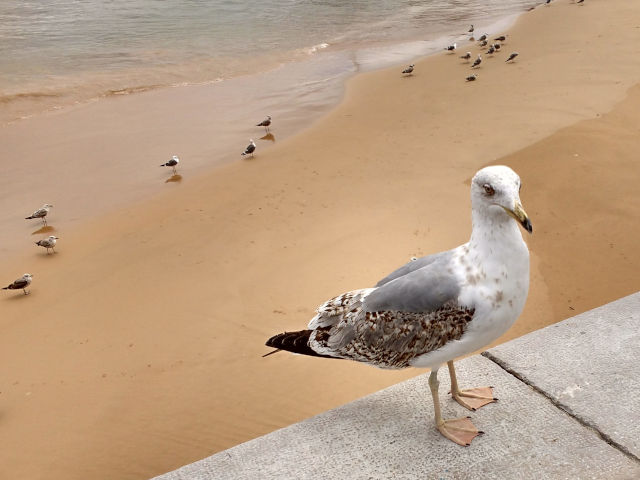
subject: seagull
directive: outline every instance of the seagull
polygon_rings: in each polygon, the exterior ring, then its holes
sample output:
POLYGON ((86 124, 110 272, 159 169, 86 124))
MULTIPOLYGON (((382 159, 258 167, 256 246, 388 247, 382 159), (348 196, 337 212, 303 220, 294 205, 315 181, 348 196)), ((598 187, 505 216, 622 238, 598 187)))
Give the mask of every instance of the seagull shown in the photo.
POLYGON ((25 289, 32 283, 32 275, 26 272, 22 277, 16 280, 12 283, 6 287, 3 287, 4 290, 14 290, 23 289, 25 295, 28 295, 30 293, 25 289))
POLYGON ((453 52, 457 48, 457 44, 455 43, 452 44, 444 48, 446 50, 450 52, 453 52))
POLYGON ((502 335, 516 321, 524 306, 529 288, 529 252, 518 225, 531 233, 532 225, 520 202, 519 193, 521 182, 518 175, 507 166, 489 166, 478 171, 471 181, 471 204, 472 232, 469 242, 451 250, 427 256, 409 262, 378 282, 375 287, 346 292, 321 305, 305 330, 278 334, 267 340, 266 345, 276 349, 266 355, 282 350, 311 356, 353 360, 386 369, 397 369, 409 367, 430 368, 429 384, 433 400, 436 427, 444 437, 465 447, 480 433, 468 418, 443 419, 441 415, 437 374, 440 367, 447 362, 451 381, 452 397, 464 407, 474 410, 495 401, 491 386, 460 391, 455 374, 454 360, 484 347, 502 335))
POLYGON ((496 43, 492 45, 495 50, 495 51, 499 51, 501 47, 501 44, 497 43, 496 43))
POLYGON ((480 54, 479 53, 477 58, 472 65, 471 68, 474 68, 480 65, 482 61, 482 58, 480 54))
POLYGON ((519 54, 518 52, 515 52, 511 53, 507 60, 504 63, 509 62, 515 59, 519 54))
POLYGON ((466 77, 466 80, 467 82, 474 81, 477 79, 477 75, 476 74, 472 74, 472 75, 466 77))
POLYGON ((469 29, 468 32, 469 33, 473 33, 474 31, 474 26, 475 25, 471 24, 469 29))
POLYGON ((47 226, 47 222, 45 217, 49 214, 49 210, 54 206, 50 204, 44 204, 42 207, 35 211, 29 216, 24 218, 26 219, 30 219, 41 218, 45 226, 46 224, 47 226))
POLYGON ((180 160, 179 160, 178 156, 174 155, 169 161, 165 163, 160 165, 161 166, 165 166, 172 167, 173 169, 173 173, 176 174, 176 167, 179 163, 180 160))
POLYGON ((58 237, 52 235, 48 237, 49 238, 38 240, 40 241, 35 242, 36 245, 46 248, 47 252, 48 255, 49 253, 49 249, 50 249, 55 253, 56 253, 54 248, 57 242, 58 237))
POLYGON ((504 35, 494 38, 494 40, 504 42, 506 40, 506 36, 504 35))
POLYGON ((551 2, 551 0, 546 0, 545 5, 548 6, 551 2))
POLYGON ((584 0, 579 0, 575 3, 579 4, 584 2, 584 0))
POLYGON ((479 44, 480 47, 484 47, 488 44, 487 40, 482 40, 479 44))
POLYGON ((467 63, 470 60, 471 56, 471 52, 466 52, 465 55, 460 56, 461 59, 463 59, 467 60, 467 63))
POLYGON ((243 156, 248 155, 250 154, 252 158, 253 156, 253 154, 256 149, 256 145, 253 140, 254 139, 250 139, 250 144, 246 147, 245 151, 241 154, 243 156))
POLYGON ((271 123, 271 116, 267 116, 265 120, 264 120, 255 126, 262 126, 265 128, 265 132, 267 132, 269 131, 269 127, 271 123))
POLYGON ((487 40, 488 36, 488 34, 486 33, 484 34, 478 38, 478 41, 481 42, 485 40, 487 40))
POLYGON ((495 49, 493 45, 491 45, 489 49, 488 49, 486 53, 489 55, 493 55, 491 54, 495 53, 495 49))
POLYGON ((402 74, 410 75, 413 72, 415 64, 412 64, 410 65, 402 71, 402 74))

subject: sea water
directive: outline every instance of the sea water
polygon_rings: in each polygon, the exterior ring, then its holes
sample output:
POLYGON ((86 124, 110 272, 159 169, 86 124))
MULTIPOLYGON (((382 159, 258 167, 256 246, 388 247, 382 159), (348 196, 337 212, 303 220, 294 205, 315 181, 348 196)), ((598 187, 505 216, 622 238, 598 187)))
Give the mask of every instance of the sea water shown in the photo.
POLYGON ((439 50, 449 42, 465 38, 470 24, 474 23, 477 32, 496 34, 516 15, 539 3, 531 0, 278 0, 1 0, 0 5, 0 125, 52 109, 160 88, 207 84, 233 91, 238 78, 254 78, 256 85, 250 90, 262 92, 250 100, 264 103, 265 114, 282 102, 300 111, 321 112, 339 99, 344 78, 356 72, 404 62, 439 50), (271 72, 269 80, 259 76, 271 72))

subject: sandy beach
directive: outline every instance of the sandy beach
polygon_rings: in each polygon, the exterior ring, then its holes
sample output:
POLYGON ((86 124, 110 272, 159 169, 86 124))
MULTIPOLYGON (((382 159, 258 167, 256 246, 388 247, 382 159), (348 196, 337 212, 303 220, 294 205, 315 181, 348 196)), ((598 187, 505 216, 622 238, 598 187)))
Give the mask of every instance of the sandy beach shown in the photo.
POLYGON ((208 94, 204 87, 154 91, 31 118, 0 130, 5 153, 14 159, 4 177, 0 271, 6 284, 26 272, 34 274, 31 295, 0 292, 0 464, 7 479, 146 479, 388 386, 424 371, 385 371, 353 363, 279 354, 264 358, 264 341, 274 333, 303 328, 321 302, 344 291, 370 286, 410 258, 448 249, 467 241, 470 232, 469 181, 477 169, 490 164, 509 164, 523 179, 521 198, 535 229, 527 238, 532 260, 530 296, 522 316, 500 343, 639 290, 640 197, 638 193, 640 130, 640 2, 587 0, 583 6, 560 0, 523 14, 509 33, 502 52, 484 59, 476 82, 464 82, 471 69, 458 55, 480 52, 475 44, 461 45, 455 55, 443 53, 416 61, 415 75, 404 78, 397 67, 350 78, 342 103, 303 132, 288 137, 273 126, 277 141, 251 159, 234 161, 215 169, 180 167, 181 181, 165 183, 172 173, 137 160, 135 167, 154 184, 142 196, 128 192, 130 177, 118 172, 134 159, 171 158, 164 145, 180 146, 185 156, 206 160, 210 152, 207 112, 200 104, 208 94), (49 223, 60 240, 53 256, 32 244, 46 232, 22 218, 46 201, 54 204, 49 223), (89 156, 104 169, 88 172, 81 160, 89 156), (520 54, 513 65, 503 61, 512 50, 520 54))

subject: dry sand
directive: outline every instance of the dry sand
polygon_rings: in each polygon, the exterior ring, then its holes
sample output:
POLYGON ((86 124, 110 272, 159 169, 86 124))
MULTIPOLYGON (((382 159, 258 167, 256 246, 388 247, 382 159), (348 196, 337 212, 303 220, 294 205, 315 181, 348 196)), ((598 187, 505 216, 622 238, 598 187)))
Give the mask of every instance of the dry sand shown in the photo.
MULTIPOLYGON (((46 255, 36 247, 10 250, 0 265, 5 283, 27 271, 35 275, 30 296, 3 291, 0 301, 0 464, 6 478, 51 479, 144 479, 372 392, 422 371, 389 372, 351 363, 280 354, 263 359, 265 339, 276 332, 304 327, 319 302, 346 290, 368 286, 411 257, 450 248, 466 241, 470 231, 468 180, 484 164, 503 163, 511 166, 523 177, 522 201, 533 222, 534 236, 527 237, 532 253, 532 284, 524 315, 501 341, 518 336, 640 289, 638 154, 640 139, 640 69, 640 3, 626 0, 587 1, 583 7, 560 0, 524 15, 512 30, 503 52, 484 61, 476 83, 463 82, 470 69, 455 56, 442 54, 417 62, 415 76, 403 79, 395 69, 360 75, 349 82, 344 102, 310 129, 259 153, 254 160, 234 163, 172 186, 171 191, 90 219, 64 224, 65 209, 56 207, 51 222, 60 238, 57 255, 46 255), (509 51, 521 52, 515 65, 503 63, 509 51)), ((155 129, 157 118, 140 114, 138 129, 145 133, 141 156, 161 145, 166 131, 155 129)), ((63 127, 69 112, 32 120, 34 139, 63 127)), ((69 130, 54 162, 74 153, 74 134, 81 141, 83 130, 69 130)), ((79 174, 75 178, 78 197, 102 194, 79 174)), ((207 152, 206 135, 192 133, 194 154, 207 152)), ((127 109, 125 99, 100 104, 100 109, 127 109)), ((119 132, 104 131, 104 145, 117 144, 119 132)), ((21 223, 19 233, 28 245, 31 231, 21 223)), ((106 161, 111 149, 96 149, 95 156, 106 161)), ((159 93, 134 100, 163 100, 159 93)), ((20 152, 20 143, 5 147, 20 152)), ((24 135, 12 141, 29 142, 24 135)))

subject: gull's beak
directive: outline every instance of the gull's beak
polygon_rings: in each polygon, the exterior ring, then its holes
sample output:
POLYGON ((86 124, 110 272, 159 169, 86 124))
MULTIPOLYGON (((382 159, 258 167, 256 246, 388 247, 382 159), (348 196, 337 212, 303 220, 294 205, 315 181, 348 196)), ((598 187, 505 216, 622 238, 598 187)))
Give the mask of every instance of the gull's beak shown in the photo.
POLYGON ((528 216, 524 209, 519 201, 516 201, 512 210, 507 208, 503 207, 506 212, 521 224, 523 228, 531 234, 532 232, 532 225, 528 216))

